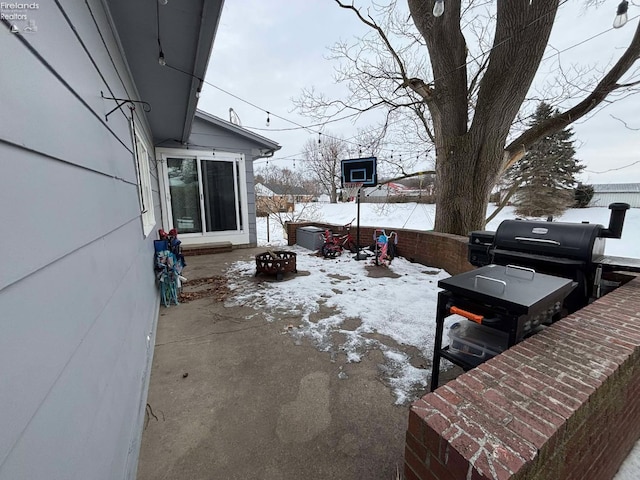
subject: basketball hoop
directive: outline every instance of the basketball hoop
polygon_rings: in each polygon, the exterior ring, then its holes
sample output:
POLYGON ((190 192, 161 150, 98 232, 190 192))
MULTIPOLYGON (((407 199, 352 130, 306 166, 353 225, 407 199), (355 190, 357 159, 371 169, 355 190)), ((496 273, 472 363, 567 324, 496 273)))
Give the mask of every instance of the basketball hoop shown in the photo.
POLYGON ((345 182, 342 188, 344 194, 343 197, 343 201, 347 201, 349 202, 353 199, 354 201, 357 200, 356 196, 357 196, 359 189, 363 186, 363 182, 345 182))

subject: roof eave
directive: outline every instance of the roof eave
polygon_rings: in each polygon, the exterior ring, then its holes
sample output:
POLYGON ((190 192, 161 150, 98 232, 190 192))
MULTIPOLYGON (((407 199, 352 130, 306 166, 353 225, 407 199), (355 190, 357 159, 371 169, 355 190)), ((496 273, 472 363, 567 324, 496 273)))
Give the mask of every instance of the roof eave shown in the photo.
POLYGON ((182 134, 182 142, 187 142, 191 133, 194 118, 197 112, 198 92, 202 87, 210 59, 221 16, 220 13, 224 7, 224 0, 221 0, 219 9, 210 13, 216 18, 216 22, 210 22, 209 13, 206 9, 211 10, 211 6, 206 1, 203 6, 203 13, 201 19, 199 35, 193 74, 192 75, 189 99, 182 134))
MULTIPOLYGON (((278 143, 268 138, 255 133, 215 116, 201 110, 196 110, 195 116, 214 125, 227 130, 243 137, 255 143, 260 147, 268 151, 262 156, 268 156, 270 152, 274 152, 282 148, 278 143)), ((253 159, 261 158, 263 157, 256 157, 253 159)))

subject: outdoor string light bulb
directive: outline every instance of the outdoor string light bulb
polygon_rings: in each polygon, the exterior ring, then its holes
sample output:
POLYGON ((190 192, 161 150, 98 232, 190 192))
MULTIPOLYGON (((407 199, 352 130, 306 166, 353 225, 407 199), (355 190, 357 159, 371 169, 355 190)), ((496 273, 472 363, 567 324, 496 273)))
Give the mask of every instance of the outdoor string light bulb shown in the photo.
POLYGON ((158 61, 159 65, 164 66, 166 65, 166 62, 163 51, 161 50, 160 49, 158 61))
POLYGON ((267 110, 266 114, 267 112, 266 126, 269 127, 270 125, 270 114, 267 110))
POLYGON ((619 28, 623 26, 627 23, 628 18, 627 14, 628 6, 628 0, 622 0, 618 6, 616 16, 613 23, 613 28, 619 28))
POLYGON ((161 5, 167 5, 168 1, 169 0, 158 0, 158 3, 161 5))
POLYGON ((436 17, 440 17, 444 12, 444 0, 436 0, 434 5, 433 12, 433 16, 436 17))

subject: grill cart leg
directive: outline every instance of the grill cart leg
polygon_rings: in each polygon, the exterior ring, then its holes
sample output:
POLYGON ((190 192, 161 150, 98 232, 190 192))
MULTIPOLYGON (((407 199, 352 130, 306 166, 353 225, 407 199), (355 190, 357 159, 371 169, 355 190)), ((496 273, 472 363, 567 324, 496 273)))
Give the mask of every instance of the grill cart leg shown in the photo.
POLYGON ((432 365, 432 370, 430 391, 432 392, 438 388, 439 379, 440 353, 442 346, 442 341, 444 325, 444 320, 447 315, 447 298, 443 292, 438 293, 438 300, 436 320, 436 331, 434 343, 434 351, 432 365))

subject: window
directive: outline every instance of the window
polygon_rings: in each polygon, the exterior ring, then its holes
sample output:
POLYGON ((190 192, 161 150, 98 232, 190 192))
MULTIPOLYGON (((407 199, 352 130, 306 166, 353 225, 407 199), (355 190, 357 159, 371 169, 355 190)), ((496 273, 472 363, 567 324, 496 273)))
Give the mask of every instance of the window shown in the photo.
POLYGON ((135 149, 135 162, 138 179, 138 191, 143 228, 145 237, 148 236, 156 224, 154 211, 152 186, 151 182, 150 163, 153 159, 149 154, 148 150, 144 143, 141 136, 138 131, 134 129, 135 149))

